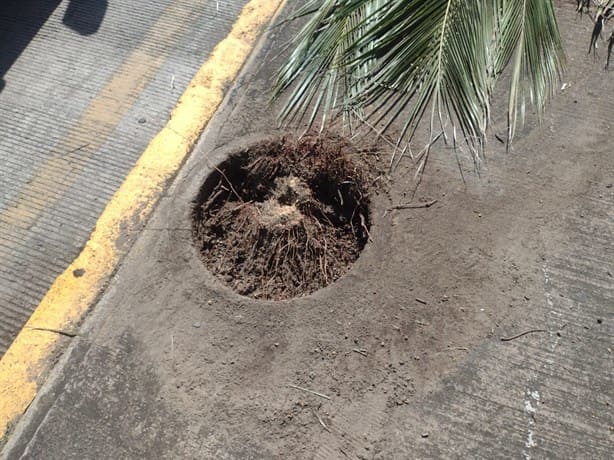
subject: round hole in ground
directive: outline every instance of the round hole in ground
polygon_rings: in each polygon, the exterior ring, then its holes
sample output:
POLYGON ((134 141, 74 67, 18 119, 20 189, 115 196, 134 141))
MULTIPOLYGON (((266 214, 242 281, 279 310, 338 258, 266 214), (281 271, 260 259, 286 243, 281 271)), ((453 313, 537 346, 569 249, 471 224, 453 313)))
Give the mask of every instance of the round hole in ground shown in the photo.
POLYGON ((241 295, 262 299, 282 300, 311 293, 335 281, 346 273, 359 256, 369 237, 370 220, 367 187, 368 171, 352 160, 353 148, 340 138, 322 137, 306 137, 299 140, 284 138, 261 142, 234 153, 211 173, 202 186, 192 213, 193 238, 204 263, 213 274, 241 295))

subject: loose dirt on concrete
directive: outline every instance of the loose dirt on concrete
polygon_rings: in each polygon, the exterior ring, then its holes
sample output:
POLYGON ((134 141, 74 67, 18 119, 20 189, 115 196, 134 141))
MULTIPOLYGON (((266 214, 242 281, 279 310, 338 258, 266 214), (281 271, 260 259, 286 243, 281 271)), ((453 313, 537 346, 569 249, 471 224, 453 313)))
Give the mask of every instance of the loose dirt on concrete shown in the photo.
MULTIPOLYGON (((86 458, 99 451, 112 458, 310 459, 521 458, 609 458, 612 450, 612 351, 614 288, 614 165, 611 152, 611 112, 614 90, 612 74, 601 71, 576 43, 590 25, 577 20, 571 2, 557 9, 569 57, 568 86, 550 105, 542 126, 530 119, 508 154, 493 135, 505 126, 495 120, 486 159, 478 177, 470 160, 441 143, 435 147, 418 190, 408 158, 370 194, 370 239, 349 271, 331 284, 308 295, 284 301, 261 300, 240 295, 203 265, 200 250, 194 245, 193 212, 204 182, 231 154, 270 138, 275 120, 266 104, 280 45, 292 39, 293 29, 276 28, 252 63, 130 253, 96 310, 72 345, 66 363, 23 420, 7 458, 86 458), (400 205, 435 202, 431 207, 391 209, 400 205), (505 342, 500 340, 534 329, 545 329, 505 342), (457 153, 465 179, 459 176, 457 153)), ((389 150, 370 134, 357 138, 365 162, 375 161, 382 169, 390 162, 389 150)))
POLYGON ((204 183, 193 213, 193 229, 195 241, 209 270, 240 294, 256 298, 280 300, 310 293, 333 282, 345 274, 368 240, 369 216, 367 185, 368 169, 350 159, 355 153, 348 142, 336 137, 319 136, 314 138, 305 137, 299 140, 284 138, 263 142, 232 154, 204 183))

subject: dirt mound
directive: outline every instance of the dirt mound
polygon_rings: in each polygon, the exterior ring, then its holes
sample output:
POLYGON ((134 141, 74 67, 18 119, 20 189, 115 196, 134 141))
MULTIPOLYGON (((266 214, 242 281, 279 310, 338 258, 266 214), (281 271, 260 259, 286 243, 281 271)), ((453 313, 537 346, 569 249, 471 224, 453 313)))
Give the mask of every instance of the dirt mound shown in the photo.
POLYGON ((369 237, 369 204, 366 192, 366 173, 350 160, 351 147, 339 138, 305 138, 296 142, 283 138, 251 146, 234 154, 205 181, 193 212, 193 235, 205 263, 214 274, 240 294, 256 298, 281 300, 312 292, 331 283, 343 275, 358 257, 369 237))

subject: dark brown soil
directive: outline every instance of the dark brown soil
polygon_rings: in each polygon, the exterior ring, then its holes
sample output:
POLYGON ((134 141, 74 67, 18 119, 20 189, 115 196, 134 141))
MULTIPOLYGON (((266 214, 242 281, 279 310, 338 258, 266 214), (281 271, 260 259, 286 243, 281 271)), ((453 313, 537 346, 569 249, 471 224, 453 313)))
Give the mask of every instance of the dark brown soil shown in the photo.
POLYGON ((325 286, 341 277, 358 257, 369 237, 369 204, 365 185, 367 173, 350 159, 352 147, 339 138, 309 137, 297 141, 284 138, 261 143, 234 154, 205 181, 193 213, 193 232, 196 243, 208 268, 223 281, 239 293, 250 297, 280 300, 307 294, 325 286))

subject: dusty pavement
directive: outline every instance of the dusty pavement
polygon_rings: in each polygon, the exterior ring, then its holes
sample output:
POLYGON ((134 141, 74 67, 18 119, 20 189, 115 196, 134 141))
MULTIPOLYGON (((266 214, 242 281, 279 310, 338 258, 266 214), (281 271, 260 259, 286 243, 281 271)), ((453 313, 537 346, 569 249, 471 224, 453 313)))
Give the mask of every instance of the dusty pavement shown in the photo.
POLYGON ((614 289, 614 168, 609 143, 613 79, 573 44, 578 33, 585 37, 588 23, 576 21, 571 9, 559 10, 570 65, 564 80, 570 85, 550 106, 542 126, 527 126, 508 155, 494 142, 480 178, 467 168, 465 185, 460 179, 454 154, 441 146, 435 152, 415 200, 439 200, 430 208, 385 212, 391 205, 409 200, 406 164, 401 166, 373 198, 372 240, 347 276, 311 296, 282 302, 253 301, 234 294, 205 271, 191 240, 190 210, 203 178, 227 153, 271 131, 273 111, 264 105, 279 47, 292 32, 287 28, 274 29, 243 75, 131 251, 103 297, 81 329, 82 335, 66 339, 67 349, 40 394, 16 428, 3 453, 6 458, 315 458, 319 459, 492 458, 610 458, 614 437, 612 352, 614 289), (321 396, 288 385, 314 390, 321 396))

